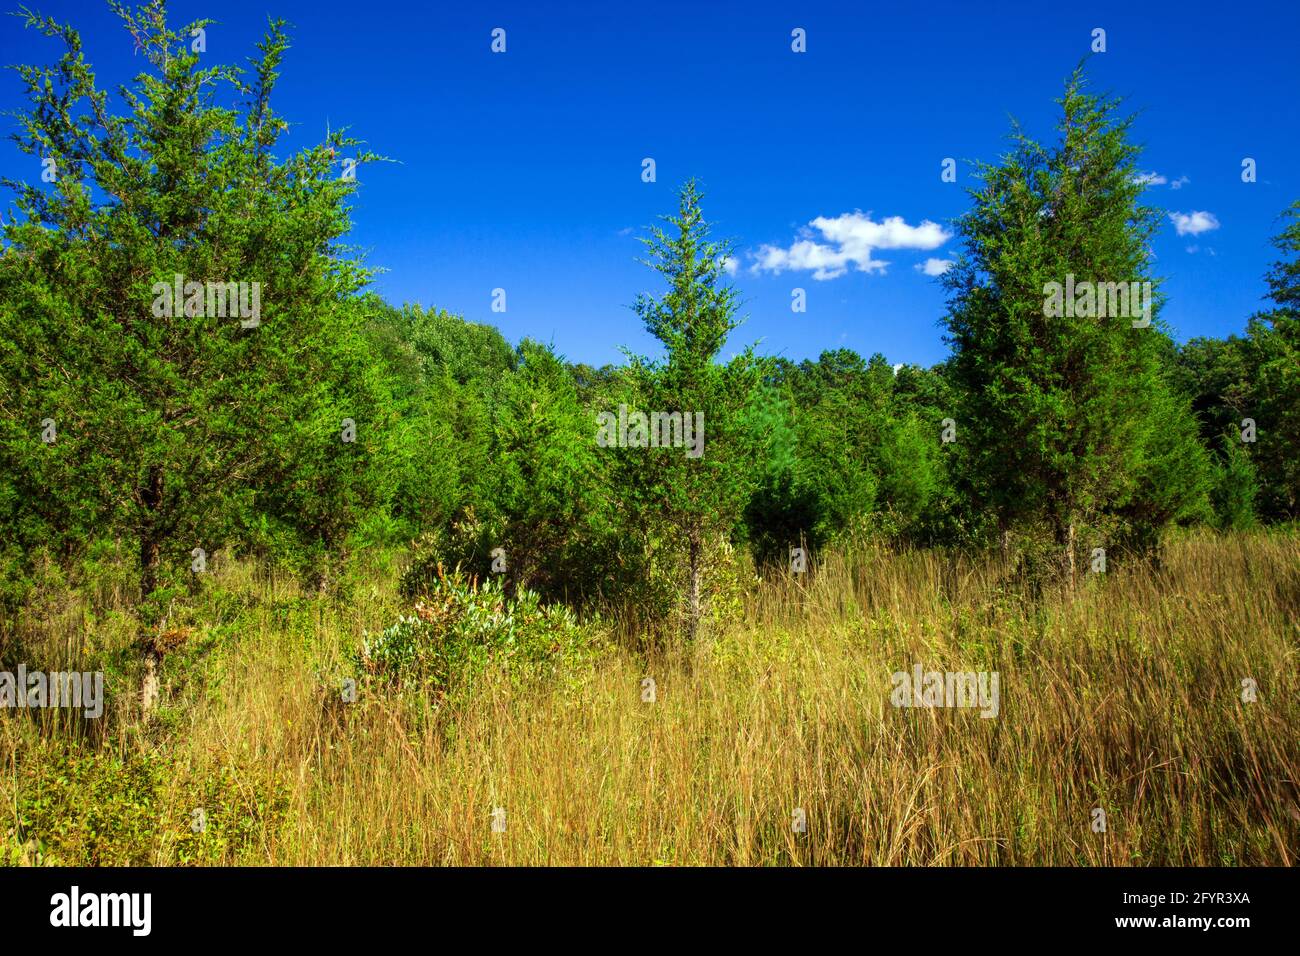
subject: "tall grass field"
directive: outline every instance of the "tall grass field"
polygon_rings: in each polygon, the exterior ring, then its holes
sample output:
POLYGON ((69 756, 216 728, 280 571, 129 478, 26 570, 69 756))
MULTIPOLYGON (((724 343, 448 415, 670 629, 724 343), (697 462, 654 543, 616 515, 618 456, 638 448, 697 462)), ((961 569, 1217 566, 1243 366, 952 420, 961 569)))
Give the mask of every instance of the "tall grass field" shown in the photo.
POLYGON ((431 597, 402 598, 399 560, 354 562, 338 595, 322 597, 248 563, 215 564, 207 590, 162 663, 160 705, 147 723, 134 703, 130 616, 118 612, 113 574, 23 620, 24 651, 49 666, 107 670, 109 711, 95 723, 50 710, 0 722, 2 845, 8 863, 40 865, 418 864, 423 865, 1295 865, 1300 842, 1300 541, 1288 534, 1180 536, 1159 564, 1091 576, 1076 587, 1031 595, 997 559, 866 549, 830 555, 803 574, 737 575, 725 585, 735 601, 713 614, 693 646, 646 640, 616 613, 584 622, 547 618, 475 580, 436 582, 431 597), (438 677, 375 663, 386 633, 404 616, 442 642, 459 632, 446 612, 461 601, 488 656, 452 660, 438 677), (1000 699, 996 718, 971 708, 894 706, 890 676, 914 669, 997 673, 1000 699), (528 647, 510 647, 511 631, 543 634, 528 647))

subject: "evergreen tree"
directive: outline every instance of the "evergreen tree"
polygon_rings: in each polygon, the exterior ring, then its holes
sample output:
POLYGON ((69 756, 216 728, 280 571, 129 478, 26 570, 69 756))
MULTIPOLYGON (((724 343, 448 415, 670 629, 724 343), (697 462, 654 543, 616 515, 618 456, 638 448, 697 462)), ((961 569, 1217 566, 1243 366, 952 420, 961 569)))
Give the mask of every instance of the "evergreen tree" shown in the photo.
POLYGON ((1086 532, 1094 543, 1117 535, 1148 543, 1164 522, 1192 514, 1203 504, 1209 468, 1184 402, 1174 396, 1161 358, 1169 343, 1159 321, 1148 244, 1160 220, 1157 211, 1140 203, 1136 146, 1127 141, 1132 119, 1120 116, 1118 101, 1088 93, 1081 66, 1066 84, 1057 144, 1043 147, 1015 127, 1012 150, 998 165, 980 164, 981 186, 971 192, 975 207, 958 222, 965 253, 944 279, 950 298, 946 323, 954 352, 950 373, 962 397, 956 431, 971 491, 1005 531, 1040 527, 1050 536, 1064 571, 1072 580, 1080 535, 1086 532), (1126 310, 1114 298, 1071 294, 1074 288, 1096 290, 1099 283, 1125 283, 1131 294, 1126 310), (1143 285, 1151 281, 1150 312, 1139 315, 1143 285))
POLYGON ((600 485, 592 416, 579 405, 575 383, 562 360, 547 347, 526 339, 519 346, 518 370, 504 374, 493 416, 492 476, 483 496, 482 514, 488 534, 485 544, 489 556, 493 547, 503 548, 508 580, 520 587, 539 588, 553 594, 572 581, 587 557, 581 546, 605 489, 600 485))
POLYGON ((665 279, 669 288, 662 295, 640 294, 632 307, 650 332, 662 343, 666 354, 660 361, 632 355, 629 372, 641 414, 680 413, 684 428, 691 421, 694 442, 674 447, 632 447, 620 453, 628 477, 625 498, 650 525, 666 528, 665 548, 684 552, 684 582, 687 638, 695 637, 703 612, 703 581, 711 547, 737 530, 756 477, 756 443, 748 414, 761 381, 762 368, 749 347, 724 365, 715 361, 729 334, 738 326, 736 291, 725 283, 724 262, 733 250, 727 243, 713 241, 700 207, 702 195, 692 179, 681 187, 677 214, 662 217, 668 229, 656 225, 642 241, 648 250, 647 264, 665 279))
POLYGON ((50 187, 11 181, 22 218, 5 226, 7 248, 0 262, 0 340, 13 344, 0 353, 6 423, 0 442, 5 470, 4 521, 26 535, 43 526, 62 536, 120 535, 136 542, 143 636, 165 610, 170 589, 261 512, 327 549, 339 545, 371 491, 368 456, 381 425, 373 416, 386 399, 367 362, 363 312, 346 304, 369 275, 337 242, 349 229, 347 199, 356 187, 350 166, 377 158, 337 131, 320 145, 278 161, 273 150, 288 125, 269 103, 288 42, 281 22, 273 20, 249 71, 210 63, 189 37, 209 21, 171 29, 162 0, 137 10, 113 5, 143 54, 144 69, 122 94, 125 114, 116 116, 83 55, 81 37, 70 27, 28 12, 26 27, 61 40, 66 50, 55 66, 19 68, 29 101, 14 139, 28 155, 53 159, 58 178, 50 187), (58 437, 43 444, 40 422, 52 420, 58 437), (355 443, 344 439, 344 418, 356 422, 355 443))

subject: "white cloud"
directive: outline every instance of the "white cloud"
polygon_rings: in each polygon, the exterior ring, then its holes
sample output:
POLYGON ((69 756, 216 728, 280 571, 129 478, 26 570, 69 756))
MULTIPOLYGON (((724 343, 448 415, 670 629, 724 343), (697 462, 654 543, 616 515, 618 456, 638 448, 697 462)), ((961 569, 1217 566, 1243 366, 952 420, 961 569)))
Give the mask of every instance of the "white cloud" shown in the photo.
POLYGON ((1212 213, 1203 211, 1194 211, 1190 213, 1172 212, 1169 215, 1174 224, 1178 236, 1190 235, 1194 236, 1220 228, 1220 223, 1212 213))
POLYGON ((753 270, 779 273, 788 270, 812 271, 815 280, 832 279, 844 275, 851 266, 862 272, 885 272, 889 263, 872 258, 873 251, 880 249, 935 249, 951 238, 951 234, 937 224, 926 219, 916 226, 908 225, 901 216, 888 217, 878 223, 859 210, 834 217, 817 217, 801 231, 801 237, 787 248, 765 244, 755 253, 753 270))
POLYGON ((721 260, 721 268, 730 276, 736 276, 739 264, 737 259, 733 256, 727 256, 721 260))
POLYGON ((1158 186, 1167 185, 1173 190, 1178 190, 1190 182, 1189 177, 1183 175, 1171 181, 1164 175, 1153 172, 1139 172, 1133 179, 1134 183, 1145 186, 1158 186))
POLYGON ((914 268, 928 276, 935 277, 942 275, 950 269, 953 265, 955 261, 936 258, 927 258, 924 263, 917 264, 914 268))

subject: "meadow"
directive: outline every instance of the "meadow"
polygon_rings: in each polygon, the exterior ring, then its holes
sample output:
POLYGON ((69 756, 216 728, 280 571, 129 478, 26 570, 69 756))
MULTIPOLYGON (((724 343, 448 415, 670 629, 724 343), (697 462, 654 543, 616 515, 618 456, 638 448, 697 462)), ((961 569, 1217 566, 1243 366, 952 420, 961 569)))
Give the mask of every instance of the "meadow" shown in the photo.
POLYGON ((862 547, 825 555, 802 575, 733 570, 695 643, 648 642, 617 612, 581 622, 574 651, 522 676, 507 657, 486 662, 462 694, 389 683, 355 665, 358 648, 411 608, 398 589, 400 557, 360 554, 336 594, 322 596, 249 561, 216 561, 188 625, 163 663, 161 701, 151 720, 142 717, 132 667, 128 574, 119 588, 113 572, 23 618, 20 632, 29 657, 71 667, 104 667, 109 673, 108 713, 103 721, 82 723, 56 710, 0 721, 5 854, 17 864, 550 865, 1294 865, 1300 848, 1300 538, 1278 531, 1247 534, 1187 533, 1169 543, 1160 565, 1133 566, 1033 595, 998 556, 862 547), (991 670, 1000 674, 1000 713, 890 706, 890 673, 926 669, 991 670), (340 689, 350 675, 356 682, 352 703, 340 689), (805 833, 791 826, 796 809, 804 810, 805 833), (505 832, 492 831, 500 807, 505 832))

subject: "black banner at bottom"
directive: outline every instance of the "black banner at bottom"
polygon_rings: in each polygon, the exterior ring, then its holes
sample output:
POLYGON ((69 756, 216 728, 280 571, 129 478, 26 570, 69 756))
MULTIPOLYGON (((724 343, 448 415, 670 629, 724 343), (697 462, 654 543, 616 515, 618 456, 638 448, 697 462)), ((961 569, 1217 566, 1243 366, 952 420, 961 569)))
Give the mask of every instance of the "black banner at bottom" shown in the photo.
POLYGON ((689 920, 691 943, 714 937, 732 945, 744 939, 768 940, 786 924, 797 933, 848 933, 861 941, 891 929, 919 939, 938 932, 951 941, 972 941, 987 931, 1071 940, 1097 938, 1189 941, 1192 937, 1227 945, 1263 930, 1268 937, 1294 927, 1299 878, 1295 869, 552 869, 268 868, 246 869, 48 869, 0 870, 0 914, 13 939, 78 934, 82 943, 96 937, 121 943, 233 938, 325 943, 370 942, 396 934, 481 929, 495 942, 513 938, 529 943, 610 929, 610 945, 669 940, 689 920))

